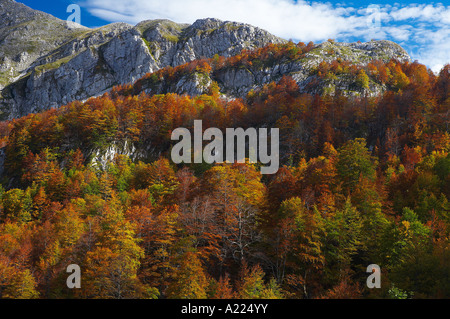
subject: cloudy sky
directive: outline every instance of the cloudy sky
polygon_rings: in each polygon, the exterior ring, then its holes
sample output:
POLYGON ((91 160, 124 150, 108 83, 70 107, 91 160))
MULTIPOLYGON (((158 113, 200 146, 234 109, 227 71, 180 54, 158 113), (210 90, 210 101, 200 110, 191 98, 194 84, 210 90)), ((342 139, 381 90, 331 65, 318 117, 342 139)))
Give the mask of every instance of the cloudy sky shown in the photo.
POLYGON ((350 1, 329 1, 325 2, 293 0, 126 0, 59 0, 55 1, 45 0, 17 0, 32 7, 52 14, 62 19, 67 18, 70 14, 65 11, 69 3, 77 3, 81 8, 81 24, 91 27, 99 26, 111 22, 126 22, 134 25, 143 20, 164 18, 183 23, 192 23, 197 19, 211 17, 232 21, 248 23, 266 30, 282 38, 306 42, 312 41, 319 43, 330 38, 345 42, 378 40, 383 39, 395 41, 404 47, 412 57, 435 71, 439 71, 444 64, 450 63, 450 0, 435 2, 427 2, 400 0, 395 3, 387 0, 371 1, 358 0, 350 1))

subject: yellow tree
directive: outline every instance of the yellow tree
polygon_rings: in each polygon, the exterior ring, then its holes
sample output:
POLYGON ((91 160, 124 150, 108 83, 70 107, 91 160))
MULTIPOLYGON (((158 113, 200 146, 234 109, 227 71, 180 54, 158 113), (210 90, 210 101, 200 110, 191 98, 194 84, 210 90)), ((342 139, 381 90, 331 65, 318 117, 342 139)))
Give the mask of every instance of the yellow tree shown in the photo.
POLYGON ((206 172, 203 177, 200 188, 211 196, 213 209, 215 210, 216 218, 223 244, 223 253, 222 257, 234 259, 238 261, 243 261, 252 244, 257 241, 259 235, 256 225, 256 221, 264 206, 265 194, 265 187, 261 182, 261 175, 252 165, 244 164, 224 164, 215 166, 206 172))
POLYGON ((135 231, 133 225, 125 219, 120 209, 112 204, 107 206, 101 218, 99 238, 95 248, 86 254, 85 265, 85 283, 83 292, 86 297, 101 298, 113 298, 117 299, 142 297, 147 298, 155 297, 157 294, 156 290, 148 286, 143 285, 138 279, 137 274, 140 265, 140 261, 144 256, 144 250, 138 245, 138 241, 135 237, 135 231))
POLYGON ((180 264, 174 275, 173 281, 169 285, 167 292, 167 297, 175 299, 205 299, 207 296, 208 281, 196 252, 188 251, 182 256, 180 264))

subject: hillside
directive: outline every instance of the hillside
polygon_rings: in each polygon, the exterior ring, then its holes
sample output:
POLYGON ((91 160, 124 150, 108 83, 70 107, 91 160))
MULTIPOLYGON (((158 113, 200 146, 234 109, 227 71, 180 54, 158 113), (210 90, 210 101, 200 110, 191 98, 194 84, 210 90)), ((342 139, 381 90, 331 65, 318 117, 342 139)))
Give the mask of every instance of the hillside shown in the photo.
MULTIPOLYGON (((249 92, 259 89, 273 81, 277 82, 284 76, 292 77, 298 86, 300 93, 320 94, 332 95, 339 94, 355 96, 378 96, 387 90, 402 84, 395 83, 396 75, 391 78, 395 81, 389 81, 389 76, 383 75, 384 69, 390 61, 390 67, 397 62, 406 62, 410 60, 401 47, 389 41, 373 41, 366 43, 336 43, 332 40, 318 45, 288 42, 281 44, 270 44, 264 47, 253 50, 244 50, 240 53, 229 58, 217 55, 210 59, 202 59, 173 68, 167 67, 157 72, 149 73, 137 81, 134 86, 149 94, 176 93, 194 96, 208 93, 214 84, 218 85, 220 92, 228 98, 246 98, 249 92)), ((135 94, 140 93, 135 90, 135 94)))
POLYGON ((20 3, 10 0, 2 0, 0 3, 0 89, 15 81, 20 77, 28 73, 30 68, 37 60, 63 45, 68 41, 88 31, 88 29, 73 23, 69 24, 43 12, 34 10, 20 3))
POLYGON ((166 66, 176 66, 202 57, 210 58, 217 54, 227 57, 237 54, 244 49, 253 49, 271 43, 285 42, 263 30, 249 25, 210 19, 199 20, 191 25, 184 25, 165 20, 144 21, 135 26, 119 23, 109 25, 96 29, 89 29, 79 26, 74 26, 49 15, 33 10, 11 0, 3 0, 0 9, 0 15, 5 17, 0 24, 0 51, 5 53, 0 68, 0 109, 2 119, 9 119, 68 103, 74 100, 81 100, 101 94, 115 85, 133 82, 147 73, 155 71, 166 66))
MULTIPOLYGON (((173 93, 148 96, 139 86, 119 86, 102 96, 2 123, 0 127, 4 169, 0 191, 0 271, 4 274, 0 283, 0 297, 7 298, 378 298, 447 298, 450 294, 448 279, 450 151, 449 119, 450 87, 449 65, 436 76, 418 63, 388 63, 376 67, 391 75, 381 96, 325 95, 302 93, 293 77, 284 77, 250 93, 246 99, 226 99, 214 85, 209 93, 192 97, 173 93), (178 127, 192 128, 194 119, 202 119, 205 127, 277 127, 280 131, 280 169, 275 175, 261 176, 257 166, 249 164, 197 164, 175 165, 170 161, 171 131, 178 127), (66 266, 74 263, 83 268, 83 287, 75 290, 65 288, 66 266), (365 285, 367 264, 379 264, 384 271, 382 289, 368 289, 365 285), (401 86, 391 78, 402 79, 401 86)), ((193 65, 201 71, 210 70, 204 62, 193 65)))
MULTIPOLYGON (((224 57, 236 56, 243 50, 250 50, 261 48, 270 43, 277 44, 288 42, 250 25, 211 19, 198 20, 191 25, 178 24, 167 20, 143 21, 134 27, 120 22, 95 29, 90 29, 65 22, 46 14, 33 10, 11 0, 5 0, 0 7, 1 22, 0 29, 0 50, 3 54, 0 69, 0 118, 5 120, 63 105, 75 100, 84 100, 90 97, 101 95, 115 85, 131 83, 147 74, 168 66, 175 67, 200 58, 212 58, 216 55, 224 57)), ((360 66, 378 60, 386 62, 390 60, 410 61, 408 54, 397 44, 387 41, 373 41, 366 43, 337 43, 330 41, 318 45, 310 44, 308 54, 298 57, 272 61, 267 65, 244 66, 239 69, 222 70, 214 79, 202 79, 207 82, 218 81, 231 97, 242 97, 250 90, 272 81, 278 80, 284 75, 292 75, 303 91, 322 90, 333 92, 337 89, 351 92, 358 91, 348 79, 340 77, 321 82, 318 88, 304 88, 313 81, 313 72, 322 61, 329 62, 338 59, 360 66)), ((200 94, 208 87, 198 88, 198 80, 181 79, 183 83, 170 83, 176 89, 169 89, 177 93, 200 94)), ((366 93, 379 94, 385 88, 371 81, 366 93)))
MULTIPOLYGON (((50 19, 56 32, 66 33, 68 37, 51 43, 51 29, 38 54, 25 57, 22 64, 13 59, 22 49, 13 47, 2 61, 9 61, 8 72, 26 73, 18 80, 12 78, 2 91, 3 119, 0 123, 0 299, 141 299, 366 299, 450 298, 450 274, 450 64, 436 74, 417 61, 413 62, 399 45, 388 41, 338 43, 332 40, 320 44, 284 41, 252 26, 210 19, 199 20, 189 26, 165 20, 145 21, 135 26, 119 23, 92 30, 74 26, 66 30, 60 21, 7 0, 1 2, 6 23, 12 28, 33 28, 36 19, 50 19), (171 155, 176 143, 171 134, 179 127, 195 133, 195 120, 202 120, 202 134, 209 128, 279 129, 279 152, 273 151, 280 165, 275 174, 261 174, 261 162, 176 163, 171 155), (372 289, 367 286, 367 266, 375 264, 381 268, 381 288, 372 289), (76 264, 81 268, 81 288, 69 289, 67 267, 76 264)), ((8 41, 20 35, 2 27, 2 34, 8 41)), ((223 145, 206 156, 227 151, 223 145)), ((211 142, 205 138, 201 147, 211 142)), ((260 142, 254 151, 262 150, 260 142)))

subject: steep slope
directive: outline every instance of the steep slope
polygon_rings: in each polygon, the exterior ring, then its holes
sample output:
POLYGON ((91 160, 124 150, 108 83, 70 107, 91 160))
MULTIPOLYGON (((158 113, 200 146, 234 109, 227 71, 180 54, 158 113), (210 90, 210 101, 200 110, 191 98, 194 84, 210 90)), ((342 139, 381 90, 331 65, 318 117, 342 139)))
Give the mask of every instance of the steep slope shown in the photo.
POLYGON ((4 50, 14 51, 4 57, 1 69, 6 74, 0 102, 0 119, 9 119, 65 104, 74 100, 81 100, 101 94, 115 85, 133 82, 149 72, 153 72, 165 66, 176 66, 203 57, 209 58, 215 55, 231 56, 238 53, 243 49, 254 49, 270 43, 281 43, 285 41, 274 36, 263 30, 248 25, 211 19, 198 20, 192 25, 177 24, 167 20, 145 21, 134 27, 123 23, 110 25, 94 30, 83 28, 70 29, 66 22, 25 7, 27 14, 23 17, 9 13, 20 11, 24 6, 9 0, 0 9, 0 14, 9 17, 2 29, 7 41, 3 41, 0 45, 4 50), (23 42, 30 38, 39 38, 39 50, 33 51, 32 56, 25 53, 15 56, 16 52, 28 52, 26 48, 16 47, 10 43, 23 42), (20 26, 20 31, 12 31, 10 24, 20 26), (21 20, 32 21, 22 26, 21 20), (63 36, 59 35, 63 28, 67 29, 63 36), (9 60, 21 61, 18 66, 9 60), (58 38, 54 43, 48 39, 58 38), (48 27, 38 28, 41 24, 48 27))
POLYGON ((387 63, 392 60, 401 62, 410 61, 409 55, 398 45, 389 41, 373 41, 365 43, 336 43, 331 40, 318 45, 286 43, 275 45, 270 45, 250 52, 246 50, 240 54, 227 59, 217 57, 193 62, 174 69, 164 69, 156 73, 148 74, 136 83, 133 93, 137 94, 143 91, 150 95, 170 93, 185 94, 193 96, 208 93, 216 82, 222 94, 231 98, 246 97, 249 92, 271 82, 278 81, 284 76, 291 76, 296 82, 301 92, 313 94, 326 94, 333 95, 339 90, 341 94, 357 96, 364 95, 373 96, 378 95, 387 89, 386 81, 380 80, 376 73, 370 71, 368 65, 387 63))
MULTIPOLYGON (((134 27, 124 23, 116 23, 92 30, 63 21, 10 0, 3 0, 0 4, 1 27, 0 38, 0 120, 10 119, 51 108, 55 108, 75 100, 82 100, 102 94, 116 85, 131 83, 148 74, 169 66, 174 67, 202 58, 232 57, 237 55, 243 50, 255 50, 270 44, 287 44, 285 40, 276 37, 265 31, 250 25, 213 19, 201 19, 190 25, 177 23, 167 20, 155 20, 143 21, 134 27)), ((214 72, 206 75, 195 72, 170 83, 153 83, 151 87, 144 87, 147 93, 158 93, 173 92, 194 95, 207 92, 214 81, 220 84, 221 92, 231 97, 243 97, 251 90, 270 82, 279 80, 283 75, 290 75, 295 79, 301 90, 307 92, 332 93, 338 90, 347 94, 378 94, 385 89, 382 84, 370 80, 363 92, 346 73, 328 77, 319 76, 317 69, 321 62, 343 61, 356 65, 366 65, 371 61, 410 60, 409 56, 400 46, 388 41, 373 41, 366 43, 336 43, 331 41, 316 45, 308 45, 299 58, 290 53, 276 59, 266 59, 262 64, 259 57, 250 65, 229 65, 225 67, 215 67, 214 72)))
POLYGON ((12 81, 26 71, 35 60, 42 56, 47 54, 69 40, 87 31, 88 29, 74 23, 69 23, 60 20, 48 14, 39 11, 33 10, 24 5, 11 0, 0 0, 0 89, 12 81))

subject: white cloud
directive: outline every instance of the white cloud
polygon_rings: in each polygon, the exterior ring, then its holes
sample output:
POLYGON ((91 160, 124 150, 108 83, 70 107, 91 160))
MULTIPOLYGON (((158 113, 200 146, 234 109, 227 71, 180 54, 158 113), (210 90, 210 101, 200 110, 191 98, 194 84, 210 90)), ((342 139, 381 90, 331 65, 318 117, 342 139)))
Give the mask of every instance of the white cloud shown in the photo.
POLYGON ((450 7, 439 4, 382 5, 368 8, 355 8, 342 5, 337 6, 328 3, 287 0, 134 0, 127 1, 118 0, 85 0, 79 4, 87 8, 90 13, 110 22, 126 22, 134 24, 144 20, 163 18, 182 23, 192 23, 198 19, 212 17, 227 21, 234 21, 248 23, 266 30, 283 38, 306 42, 313 41, 317 42, 332 38, 343 41, 362 39, 387 39, 399 42, 407 49, 413 58, 436 70, 440 66, 450 62, 449 34, 450 26, 450 7))
POLYGON ((417 43, 423 43, 423 45, 418 45, 417 51, 412 54, 415 59, 431 68, 434 72, 438 72, 445 64, 450 63, 450 40, 450 27, 445 29, 439 29, 435 31, 426 29, 418 30, 417 31, 414 37, 417 43))
POLYGON ((431 5, 420 4, 420 5, 415 4, 403 7, 391 12, 391 17, 395 20, 401 21, 402 20, 412 19, 423 20, 428 22, 433 21, 437 22, 445 20, 448 24, 450 17, 450 13, 449 8, 439 4, 435 6, 431 5))

